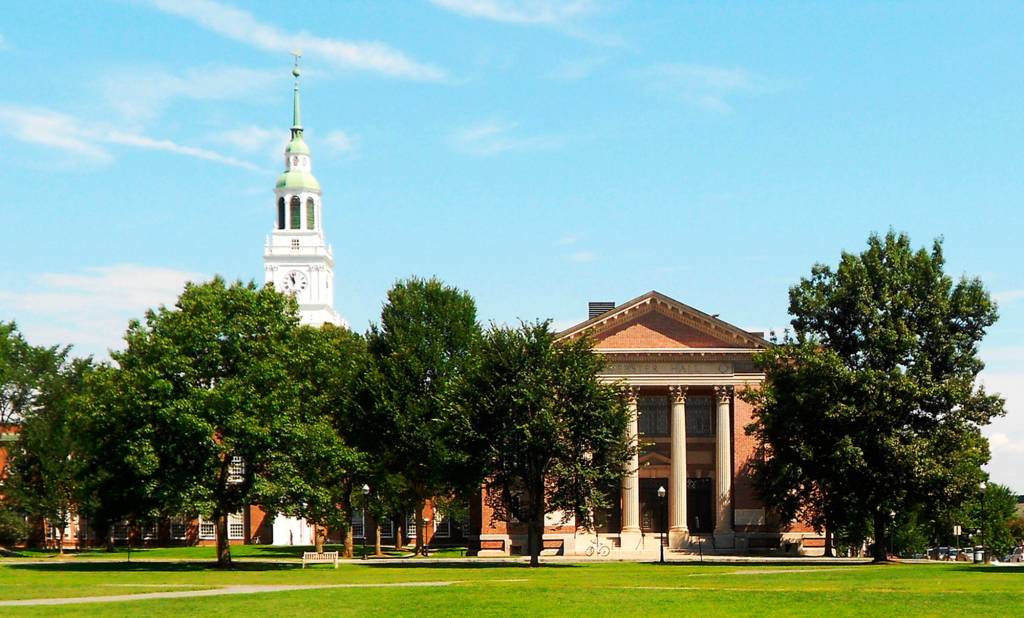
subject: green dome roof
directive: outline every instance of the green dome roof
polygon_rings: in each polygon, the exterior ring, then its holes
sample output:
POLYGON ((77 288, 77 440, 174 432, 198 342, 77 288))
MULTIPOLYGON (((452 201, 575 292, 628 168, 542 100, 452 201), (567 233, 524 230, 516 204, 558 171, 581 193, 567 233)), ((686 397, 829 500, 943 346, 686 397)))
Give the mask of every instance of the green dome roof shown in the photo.
POLYGON ((310 150, 300 135, 297 135, 289 142, 286 148, 286 154, 301 154, 310 155, 310 150))
POLYGON ((282 173, 277 179, 276 188, 301 189, 320 191, 320 186, 318 182, 312 174, 304 171, 293 170, 282 173))

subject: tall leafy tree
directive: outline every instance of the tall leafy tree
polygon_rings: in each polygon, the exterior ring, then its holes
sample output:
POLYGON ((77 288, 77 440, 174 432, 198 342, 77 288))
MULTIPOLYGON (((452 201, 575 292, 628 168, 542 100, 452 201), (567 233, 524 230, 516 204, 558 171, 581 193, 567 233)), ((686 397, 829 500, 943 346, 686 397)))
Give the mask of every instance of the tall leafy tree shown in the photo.
POLYGON ((135 525, 155 522, 158 518, 179 514, 180 502, 173 497, 173 490, 159 477, 161 461, 156 428, 148 415, 139 413, 138 402, 143 395, 138 382, 112 365, 100 365, 88 375, 72 409, 76 455, 80 465, 76 469, 80 486, 78 513, 84 516, 98 539, 105 539, 109 551, 113 549, 113 539, 110 533, 114 524, 125 521, 135 525))
POLYGON ((829 488, 828 479, 843 478, 842 491, 850 506, 871 520, 875 541, 873 556, 884 561, 887 532, 894 515, 947 502, 961 503, 983 477, 980 464, 988 459, 988 449, 979 429, 1004 412, 1002 400, 974 384, 983 364, 977 354, 977 345, 997 317, 996 308, 979 279, 962 278, 956 282, 945 273, 941 241, 936 241, 930 250, 913 250, 908 236, 891 232, 884 237, 872 235, 861 254, 844 253, 836 269, 819 264, 790 291, 790 310, 797 343, 820 349, 824 359, 809 379, 781 379, 789 363, 799 364, 815 358, 794 347, 759 358, 767 376, 766 392, 751 431, 760 437, 769 457, 786 459, 801 469, 778 477, 798 491, 809 481, 829 488), (841 449, 836 462, 820 461, 822 468, 798 464, 807 441, 822 440, 841 449), (786 426, 773 420, 793 408, 807 420, 819 415, 815 430, 794 438, 777 430, 786 426), (826 394, 803 399, 804 392, 821 393, 826 394), (773 361, 778 353, 784 356, 781 362, 773 361))
POLYGON ((475 411, 475 430, 486 473, 485 492, 497 518, 507 521, 522 521, 527 523, 531 566, 538 566, 546 514, 561 511, 566 519, 575 515, 577 526, 590 527, 593 509, 608 506, 610 497, 601 490, 621 479, 631 448, 625 436, 629 417, 628 407, 619 389, 598 379, 604 359, 592 351, 592 343, 584 338, 557 343, 548 321, 522 324, 518 329, 494 326, 486 333, 477 365, 464 386, 468 406, 475 411))
MULTIPOLYGON (((480 335, 475 302, 467 292, 448 286, 436 279, 411 278, 397 283, 389 291, 379 325, 372 325, 367 335, 367 344, 373 360, 368 380, 370 404, 359 421, 359 433, 364 450, 374 452, 382 468, 404 476, 415 505, 415 513, 418 518, 426 500, 435 495, 446 495, 479 482, 479 470, 474 468, 472 456, 463 442, 470 428, 468 412, 456 404, 458 383, 469 366, 480 335)), ((423 550, 423 526, 417 525, 416 550, 423 550)))
POLYGON ((979 490, 969 504, 968 512, 971 517, 971 527, 981 532, 974 541, 983 545, 988 553, 986 559, 1005 555, 1011 552, 1018 542, 1011 528, 1011 524, 1016 516, 1017 495, 1007 486, 996 483, 988 483, 984 490, 979 490))
POLYGON ((27 413, 36 407, 42 380, 54 375, 68 352, 66 348, 52 347, 48 348, 33 346, 26 341, 14 322, 0 322, 0 427, 19 424, 27 413))
POLYGON ((147 480, 161 510, 212 517, 216 524, 218 564, 231 564, 227 517, 247 505, 281 493, 271 469, 281 450, 281 438, 300 422, 296 416, 299 391, 288 355, 298 322, 297 305, 292 297, 250 284, 227 284, 217 277, 206 284, 188 284, 175 305, 148 311, 144 322, 132 321, 126 334, 127 348, 112 355, 118 366, 117 389, 126 396, 114 407, 114 416, 123 416, 134 429, 131 443, 121 448, 152 467, 147 480))
POLYGON ((751 463, 753 481, 763 500, 774 506, 781 521, 801 520, 826 534, 825 556, 833 556, 836 532, 858 533, 867 515, 855 498, 861 473, 858 447, 849 437, 860 421, 853 396, 852 376, 836 353, 810 342, 784 341, 758 354, 756 361, 770 378, 762 388, 742 391, 739 396, 755 405, 754 421, 746 430, 757 439, 761 452, 751 463))
POLYGON ((31 406, 21 414, 19 439, 11 445, 9 475, 5 488, 6 498, 12 500, 22 512, 39 519, 45 519, 56 532, 59 551, 63 553, 65 530, 80 500, 81 486, 78 472, 83 464, 75 449, 76 428, 72 421, 72 402, 82 387, 85 377, 92 368, 91 359, 68 360, 69 348, 36 350, 37 358, 48 358, 47 362, 36 368, 45 370, 34 377, 37 381, 31 406))
MULTIPOLYGON (((279 457, 273 461, 270 468, 280 492, 266 499, 265 504, 289 515, 300 516, 316 526, 315 543, 317 552, 322 552, 328 528, 341 529, 343 538, 347 538, 351 519, 353 489, 366 478, 366 455, 348 443, 348 435, 355 408, 360 405, 360 395, 368 360, 364 338, 346 329, 327 324, 319 328, 304 326, 297 329, 289 355, 290 376, 298 388, 298 409, 294 418, 295 424, 284 429, 279 457)), ((344 554, 351 558, 353 550, 350 543, 346 543, 344 554)))

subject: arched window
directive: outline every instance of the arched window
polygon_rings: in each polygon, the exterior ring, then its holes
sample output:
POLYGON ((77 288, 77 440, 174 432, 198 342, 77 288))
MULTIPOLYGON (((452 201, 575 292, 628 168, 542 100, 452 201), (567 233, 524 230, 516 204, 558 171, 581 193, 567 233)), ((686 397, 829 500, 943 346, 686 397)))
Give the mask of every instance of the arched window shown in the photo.
POLYGON ((285 229, 286 216, 285 213, 285 200, 282 196, 278 201, 277 208, 278 209, 277 216, 277 227, 281 230, 285 229))
POLYGON ((307 229, 313 230, 317 228, 315 228, 315 204, 313 198, 308 198, 306 203, 307 213, 307 229))
POLYGON ((292 196, 290 202, 290 229, 301 229, 301 199, 297 196, 292 196))

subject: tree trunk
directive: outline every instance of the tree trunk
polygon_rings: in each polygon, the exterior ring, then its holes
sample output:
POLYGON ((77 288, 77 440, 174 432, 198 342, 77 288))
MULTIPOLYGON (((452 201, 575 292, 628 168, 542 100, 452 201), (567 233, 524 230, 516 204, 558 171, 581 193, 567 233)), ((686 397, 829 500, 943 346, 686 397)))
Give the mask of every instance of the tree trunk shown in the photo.
POLYGON ((64 529, 60 528, 58 531, 58 543, 59 555, 64 556, 64 529))
POLYGON ((423 514, 425 506, 425 501, 422 499, 418 499, 416 503, 415 512, 414 514, 416 527, 415 552, 416 555, 425 554, 425 543, 424 545, 425 534, 423 514))
POLYGON ((380 523, 376 521, 375 530, 375 544, 374 549, 375 553, 374 555, 378 557, 382 557, 383 555, 381 542, 382 542, 380 523))
POLYGON ((315 552, 319 554, 323 553, 327 534, 327 528, 314 523, 314 544, 315 552))
POLYGON ((221 567, 227 567, 231 565, 231 561, 230 544, 228 536, 228 517, 226 513, 216 513, 215 516, 217 551, 217 565, 221 567))
POLYGON ((528 542, 530 550, 530 567, 540 567, 539 557, 543 544, 545 510, 545 488, 543 476, 535 480, 529 507, 530 514, 528 528, 529 526, 528 542))
POLYGON ((873 562, 887 562, 886 545, 886 531, 887 515, 880 511, 876 511, 873 518, 874 530, 874 542, 872 548, 872 552, 873 562))
MULTIPOLYGON (((395 535, 394 539, 396 551, 400 551, 405 545, 404 538, 404 527, 400 522, 396 527, 395 531, 395 535)), ((401 522, 400 517, 397 521, 401 522)))
POLYGON ((834 536, 831 527, 826 525, 825 529, 824 550, 824 557, 828 557, 830 558, 835 556, 834 549, 834 536))
POLYGON ((354 557, 354 549, 353 547, 354 543, 353 530, 351 525, 345 529, 344 558, 350 559, 354 557))
POLYGON ((543 544, 544 518, 544 514, 542 510, 540 513, 534 513, 531 517, 528 526, 528 542, 530 558, 530 567, 540 567, 539 557, 543 544))

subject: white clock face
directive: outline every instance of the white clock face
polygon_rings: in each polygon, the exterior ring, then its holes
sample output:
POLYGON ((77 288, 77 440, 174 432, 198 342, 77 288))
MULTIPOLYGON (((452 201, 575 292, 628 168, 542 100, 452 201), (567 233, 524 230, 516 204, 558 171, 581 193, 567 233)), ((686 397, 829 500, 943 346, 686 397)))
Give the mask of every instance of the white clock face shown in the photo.
POLYGON ((281 284, 282 291, 295 294, 304 291, 307 286, 307 278, 301 271, 293 270, 285 274, 281 284))

